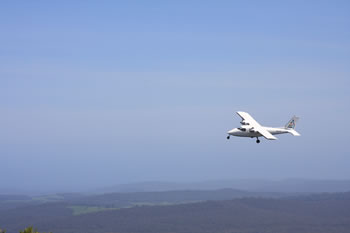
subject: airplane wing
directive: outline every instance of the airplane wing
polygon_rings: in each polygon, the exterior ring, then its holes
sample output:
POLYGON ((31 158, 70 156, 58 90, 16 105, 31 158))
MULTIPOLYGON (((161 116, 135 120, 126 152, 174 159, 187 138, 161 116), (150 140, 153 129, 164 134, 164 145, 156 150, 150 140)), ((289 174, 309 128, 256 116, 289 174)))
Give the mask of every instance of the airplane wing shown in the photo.
POLYGON ((263 127, 257 127, 259 128, 254 128, 254 130, 258 132, 264 137, 269 140, 274 140, 278 139, 274 136, 263 127))
POLYGON ((249 124, 253 129, 253 130, 258 132, 264 137, 267 139, 271 140, 275 140, 278 139, 269 132, 262 126, 256 121, 254 119, 249 113, 238 111, 237 113, 242 119, 245 123, 245 124, 249 124))
POLYGON ((237 114, 242 118, 242 122, 243 121, 247 124, 248 124, 253 127, 258 127, 260 126, 261 128, 261 125, 253 119, 253 118, 249 113, 238 111, 237 114))

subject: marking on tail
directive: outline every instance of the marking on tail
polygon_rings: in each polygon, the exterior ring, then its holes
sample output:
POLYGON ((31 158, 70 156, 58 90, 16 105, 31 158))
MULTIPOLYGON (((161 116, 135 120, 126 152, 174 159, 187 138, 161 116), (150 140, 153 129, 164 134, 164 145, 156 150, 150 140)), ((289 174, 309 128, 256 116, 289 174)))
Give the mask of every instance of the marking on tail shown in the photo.
POLYGON ((296 122, 299 118, 295 116, 293 116, 291 120, 286 124, 285 128, 290 129, 294 129, 296 125, 296 122))

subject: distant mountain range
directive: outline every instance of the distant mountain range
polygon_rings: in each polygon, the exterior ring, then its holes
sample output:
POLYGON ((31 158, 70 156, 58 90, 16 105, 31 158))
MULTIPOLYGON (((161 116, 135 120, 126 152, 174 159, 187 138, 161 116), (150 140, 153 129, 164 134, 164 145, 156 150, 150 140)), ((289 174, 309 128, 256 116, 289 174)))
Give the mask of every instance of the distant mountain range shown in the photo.
POLYGON ((70 193, 75 192, 91 194, 113 193, 116 192, 120 193, 141 192, 173 191, 180 190, 207 190, 230 189, 242 190, 252 192, 267 192, 290 193, 310 193, 333 192, 345 192, 350 191, 350 180, 329 180, 295 179, 274 180, 244 179, 227 179, 225 180, 217 180, 197 182, 172 182, 156 181, 121 184, 113 185, 99 188, 80 190, 77 188, 76 190, 66 189, 55 189, 45 190, 45 186, 37 189, 29 190, 11 188, 3 187, 5 186, 0 187, 0 194, 21 195, 49 195, 53 193, 70 193))
POLYGON ((345 192, 350 191, 350 180, 321 180, 299 179, 288 179, 276 181, 245 179, 238 179, 236 180, 220 180, 188 183, 172 182, 144 182, 125 184, 121 184, 102 188, 90 191, 94 193, 129 192, 143 192, 162 191, 185 190, 212 190, 229 188, 254 192, 262 192, 297 193, 309 193, 332 192, 345 192))

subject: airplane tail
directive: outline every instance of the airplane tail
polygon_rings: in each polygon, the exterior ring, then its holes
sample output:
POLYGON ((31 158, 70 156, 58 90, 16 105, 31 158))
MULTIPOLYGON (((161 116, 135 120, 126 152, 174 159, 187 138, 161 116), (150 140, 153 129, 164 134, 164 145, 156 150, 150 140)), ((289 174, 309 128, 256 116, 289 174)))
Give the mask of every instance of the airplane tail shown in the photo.
POLYGON ((294 129, 296 125, 296 123, 299 119, 299 117, 293 116, 290 120, 285 126, 286 129, 294 129))
POLYGON ((285 129, 287 129, 289 133, 293 135, 294 136, 300 136, 300 134, 296 131, 295 130, 296 123, 299 119, 299 117, 293 116, 289 122, 285 125, 285 129))

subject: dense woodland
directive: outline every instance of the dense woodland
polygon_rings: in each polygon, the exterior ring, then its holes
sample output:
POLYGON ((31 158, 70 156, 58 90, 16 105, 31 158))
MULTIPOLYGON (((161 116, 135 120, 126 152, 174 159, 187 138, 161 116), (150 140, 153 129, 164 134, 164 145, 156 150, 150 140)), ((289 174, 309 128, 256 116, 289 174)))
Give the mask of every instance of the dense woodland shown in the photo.
MULTIPOLYGON (((303 233, 335 232, 340 233, 350 232, 350 193, 321 194, 283 197, 234 197, 229 200, 219 200, 227 196, 228 190, 219 190, 206 195, 202 194, 202 198, 215 197, 216 200, 203 201, 181 204, 181 201, 186 202, 193 193, 183 192, 161 192, 156 195, 150 195, 156 193, 140 193, 130 194, 128 201, 136 201, 132 208, 115 208, 116 200, 129 194, 110 194, 91 196, 69 196, 61 201, 53 201, 37 204, 27 204, 22 206, 4 209, 0 211, 0 229, 6 229, 8 233, 16 233, 28 226, 34 226, 42 232, 65 233, 100 233, 104 232, 145 233, 151 232, 206 233, 213 232, 217 233, 240 232, 254 233, 258 232, 303 233), (86 210, 90 210, 88 205, 93 203, 95 207, 100 203, 103 208, 74 214, 74 206, 88 206, 86 210), (167 201, 164 196, 169 196, 167 201), (168 202, 167 205, 160 202, 168 202), (183 199, 178 197, 183 195, 183 199)), ((231 190, 232 194, 237 191, 231 190)))

